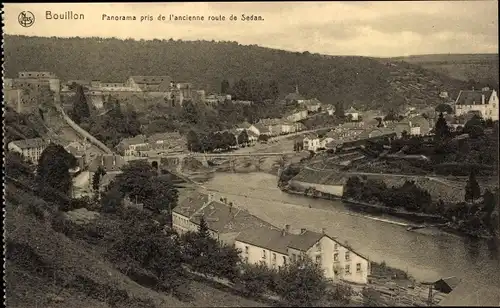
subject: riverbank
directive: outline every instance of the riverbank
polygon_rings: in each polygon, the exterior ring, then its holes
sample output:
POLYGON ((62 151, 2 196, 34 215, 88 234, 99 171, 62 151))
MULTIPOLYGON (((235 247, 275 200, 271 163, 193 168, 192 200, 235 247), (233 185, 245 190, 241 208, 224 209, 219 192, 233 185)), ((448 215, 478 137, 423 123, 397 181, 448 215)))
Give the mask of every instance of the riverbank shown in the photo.
MULTIPOLYGON (((435 227, 444 232, 460 236, 466 236, 488 240, 495 238, 495 236, 478 231, 465 230, 459 223, 453 222, 440 215, 436 215, 416 212, 412 212, 402 209, 395 209, 379 204, 374 204, 352 199, 347 199, 318 191, 313 189, 306 189, 302 191, 292 189, 287 185, 278 188, 285 193, 304 196, 315 199, 332 200, 342 201, 350 210, 360 213, 379 214, 385 214, 410 221, 419 224, 435 224, 435 227)), ((416 227, 409 224, 386 220, 387 219, 378 219, 374 217, 368 217, 372 219, 408 227, 416 227)))

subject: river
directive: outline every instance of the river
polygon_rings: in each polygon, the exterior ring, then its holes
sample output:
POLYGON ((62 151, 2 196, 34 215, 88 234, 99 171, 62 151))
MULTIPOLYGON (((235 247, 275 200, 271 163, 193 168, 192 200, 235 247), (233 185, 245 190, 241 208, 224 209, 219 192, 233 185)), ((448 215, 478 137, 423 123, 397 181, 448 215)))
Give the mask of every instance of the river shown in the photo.
MULTIPOLYGON (((236 206, 248 209, 252 214, 277 226, 291 225, 292 229, 305 228, 319 232, 324 227, 328 234, 350 244, 354 249, 367 256, 373 261, 380 262, 385 261, 387 265, 405 270, 419 281, 432 281, 443 277, 456 276, 460 278, 499 287, 500 292, 500 243, 496 240, 489 241, 472 239, 437 231, 425 230, 419 232, 406 230, 404 226, 371 219, 347 209, 341 201, 334 201, 308 198, 303 196, 287 194, 278 189, 276 176, 264 173, 233 174, 229 173, 216 173, 213 178, 202 185, 217 196, 224 196, 236 206)), ((404 220, 388 216, 378 216, 374 219, 385 219, 404 223, 404 220)))

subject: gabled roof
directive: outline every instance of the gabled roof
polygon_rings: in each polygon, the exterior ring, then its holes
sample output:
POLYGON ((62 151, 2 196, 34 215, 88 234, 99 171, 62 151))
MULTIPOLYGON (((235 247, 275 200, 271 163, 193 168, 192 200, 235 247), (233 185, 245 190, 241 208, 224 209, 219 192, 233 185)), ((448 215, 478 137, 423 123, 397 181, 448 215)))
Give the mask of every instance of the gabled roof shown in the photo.
POLYGON ((251 126, 251 124, 245 121, 246 122, 241 123, 238 125, 236 126, 239 128, 245 129, 249 129, 251 126))
POLYGON ((209 199, 209 195, 203 194, 195 191, 186 196, 180 199, 177 206, 172 211, 176 213, 184 216, 189 218, 195 213, 199 210, 207 203, 209 199))
POLYGON ((253 137, 257 138, 258 136, 256 133, 250 130, 247 130, 247 134, 249 137, 253 137))
POLYGON ((317 104, 321 105, 321 101, 320 101, 316 98, 312 98, 314 99, 307 100, 305 103, 305 105, 310 106, 319 105, 317 104))
POLYGON ((305 232, 295 236, 292 238, 288 245, 288 247, 295 249, 297 249, 304 252, 308 250, 320 240, 325 235, 323 234, 307 230, 305 232))
POLYGON ((158 85, 163 82, 166 81, 170 83, 173 79, 169 76, 130 76, 130 77, 135 83, 140 84, 154 85, 158 85))
POLYGON ((260 123, 258 123, 253 126, 255 127, 259 130, 260 134, 270 133, 269 129, 262 124, 260 123))
POLYGON ((276 252, 287 255, 288 253, 288 245, 295 235, 287 233, 283 234, 283 231, 277 229, 273 229, 259 228, 259 229, 242 232, 236 237, 236 240, 241 242, 250 244, 259 247, 264 248, 276 252))
POLYGON ((120 171, 123 166, 127 164, 127 163, 123 157, 119 155, 111 154, 104 154, 102 155, 98 155, 90 164, 88 168, 89 172, 96 172, 99 166, 103 167, 106 172, 113 172, 120 171))
POLYGON ((294 92, 289 94, 284 98, 287 100, 293 101, 296 100, 304 100, 304 97, 298 93, 294 92))
POLYGON ((305 138, 312 139, 317 139, 318 137, 319 136, 315 133, 311 133, 313 132, 305 134, 304 135, 304 140, 305 138))
POLYGON ((493 93, 493 90, 484 91, 480 90, 461 90, 456 100, 456 105, 478 105, 482 104, 482 95, 486 96, 485 97, 485 104, 488 104, 490 98, 493 93))
POLYGON ((146 138, 147 140, 147 142, 154 142, 152 143, 159 141, 168 141, 178 139, 182 138, 181 137, 181 135, 179 133, 175 132, 167 132, 163 133, 157 133, 153 134, 146 138))
POLYGON ((348 110, 345 111, 345 113, 358 113, 358 112, 355 108, 351 106, 348 110))
POLYGON ((147 141, 147 139, 145 135, 139 135, 129 138, 125 138, 120 141, 119 146, 122 146, 126 148, 131 145, 145 144, 147 141))
POLYGON ((463 281, 442 300, 438 305, 441 306, 471 306, 496 307, 500 306, 500 294, 498 286, 492 286, 476 283, 463 281))
POLYGON ((29 139, 17 140, 10 142, 22 149, 26 149, 43 147, 48 145, 47 141, 46 143, 42 138, 32 138, 34 139, 29 139))

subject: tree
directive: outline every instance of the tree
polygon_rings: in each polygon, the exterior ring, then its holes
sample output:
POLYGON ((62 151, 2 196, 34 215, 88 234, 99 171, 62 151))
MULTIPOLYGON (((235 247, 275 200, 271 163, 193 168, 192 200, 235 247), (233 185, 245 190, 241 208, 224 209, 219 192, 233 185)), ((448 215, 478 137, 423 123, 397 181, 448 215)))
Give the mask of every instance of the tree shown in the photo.
POLYGON ((294 262, 285 267, 280 273, 280 286, 278 290, 279 295, 291 306, 302 307, 307 306, 311 307, 320 301, 323 297, 326 291, 327 283, 322 269, 318 264, 314 263, 307 257, 297 262, 294 262))
POLYGON ((387 115, 382 119, 385 121, 394 121, 398 119, 398 118, 395 112, 393 111, 395 110, 390 110, 387 115))
POLYGON ((77 162, 74 156, 66 151, 62 146, 51 143, 45 148, 40 157, 38 162, 36 180, 38 187, 42 188, 46 187, 55 189, 64 194, 69 195, 73 184, 69 169, 74 168, 77 162))
POLYGON ((496 197, 489 189, 485 189, 483 196, 483 210, 487 213, 491 215, 491 213, 495 210, 496 202, 496 197))
POLYGON ((102 211, 110 213, 112 213, 116 212, 121 209, 122 203, 122 202, 124 195, 120 190, 120 187, 113 182, 108 186, 108 188, 104 194, 101 199, 101 203, 102 211))
POLYGON ((81 123, 84 119, 89 117, 90 115, 90 110, 85 96, 83 87, 80 85, 76 86, 76 91, 73 104, 73 111, 72 109, 73 120, 77 123, 81 123))
POLYGON ((208 225, 205 220, 203 216, 200 219, 200 221, 198 229, 198 233, 197 233, 200 238, 209 238, 210 236, 208 225))
POLYGON ((265 292, 268 287, 274 282, 274 277, 277 273, 272 272, 266 265, 262 264, 243 264, 243 271, 239 278, 239 282, 242 284, 247 295, 253 297, 258 296, 265 292))
POLYGON ((148 163, 144 161, 131 161, 122 168, 122 173, 116 176, 115 181, 123 195, 127 195, 133 200, 142 203, 152 196, 153 190, 150 179, 157 176, 157 171, 148 163))
POLYGON ((443 113, 440 113, 436 122, 435 127, 435 136, 437 140, 442 140, 450 136, 450 131, 447 123, 443 115, 443 113))
POLYGON ((409 135, 407 131, 405 130, 403 130, 401 135, 403 139, 408 139, 409 137, 409 135))
POLYGON ((200 119, 200 116, 197 108, 193 102, 191 101, 185 101, 184 103, 183 101, 182 109, 181 118, 185 120, 186 122, 190 124, 194 124, 199 123, 200 119))
POLYGON ((345 116, 344 106, 342 102, 337 102, 339 103, 336 103, 334 115, 342 120, 345 116))
POLYGON ((451 114, 453 113, 453 109, 450 105, 443 103, 436 106, 435 111, 439 113, 444 113, 451 114))
POLYGON ((474 202, 474 200, 480 197, 481 191, 478 183, 476 179, 475 172, 472 170, 470 173, 469 178, 467 181, 465 188, 465 201, 467 202, 469 201, 474 202))
POLYGON ((235 83, 233 87, 233 94, 236 99, 241 100, 249 100, 251 97, 251 95, 249 87, 247 83, 244 79, 241 79, 235 83))
POLYGON ((187 142, 187 146, 190 151, 195 152, 200 152, 202 147, 201 144, 200 140, 196 132, 192 130, 191 129, 188 133, 186 138, 187 142))
POLYGON ((97 198, 100 194, 100 183, 103 176, 106 175, 106 172, 102 166, 98 166, 98 168, 94 174, 92 178, 92 188, 96 194, 97 198))
POLYGON ((178 199, 178 191, 173 184, 170 177, 162 176, 160 177, 153 177, 149 179, 150 183, 148 186, 151 188, 151 193, 149 197, 144 201, 144 206, 155 212, 159 214, 166 210, 167 211, 167 215, 171 215, 171 210, 177 205, 178 199))
POLYGON ((278 83, 274 80, 272 80, 269 84, 269 97, 270 99, 275 100, 279 98, 280 93, 278 83))
POLYGON ((221 94, 228 94, 230 90, 230 85, 228 80, 224 79, 221 83, 221 94))
POLYGON ((246 144, 250 141, 249 140, 248 134, 246 130, 243 130, 238 136, 238 144, 243 145, 241 144, 246 144))

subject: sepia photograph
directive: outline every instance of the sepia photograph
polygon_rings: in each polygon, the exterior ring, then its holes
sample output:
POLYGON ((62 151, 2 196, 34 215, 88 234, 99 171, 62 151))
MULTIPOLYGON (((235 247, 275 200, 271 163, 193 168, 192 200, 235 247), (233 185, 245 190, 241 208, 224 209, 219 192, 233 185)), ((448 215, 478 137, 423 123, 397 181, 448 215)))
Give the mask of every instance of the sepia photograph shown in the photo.
POLYGON ((9 308, 144 308, 189 307, 417 307, 459 306, 500 307, 499 95, 498 0, 471 0, 467 1, 320 1, 202 2, 4 3, 2 13, 3 81, 4 305, 9 308))

